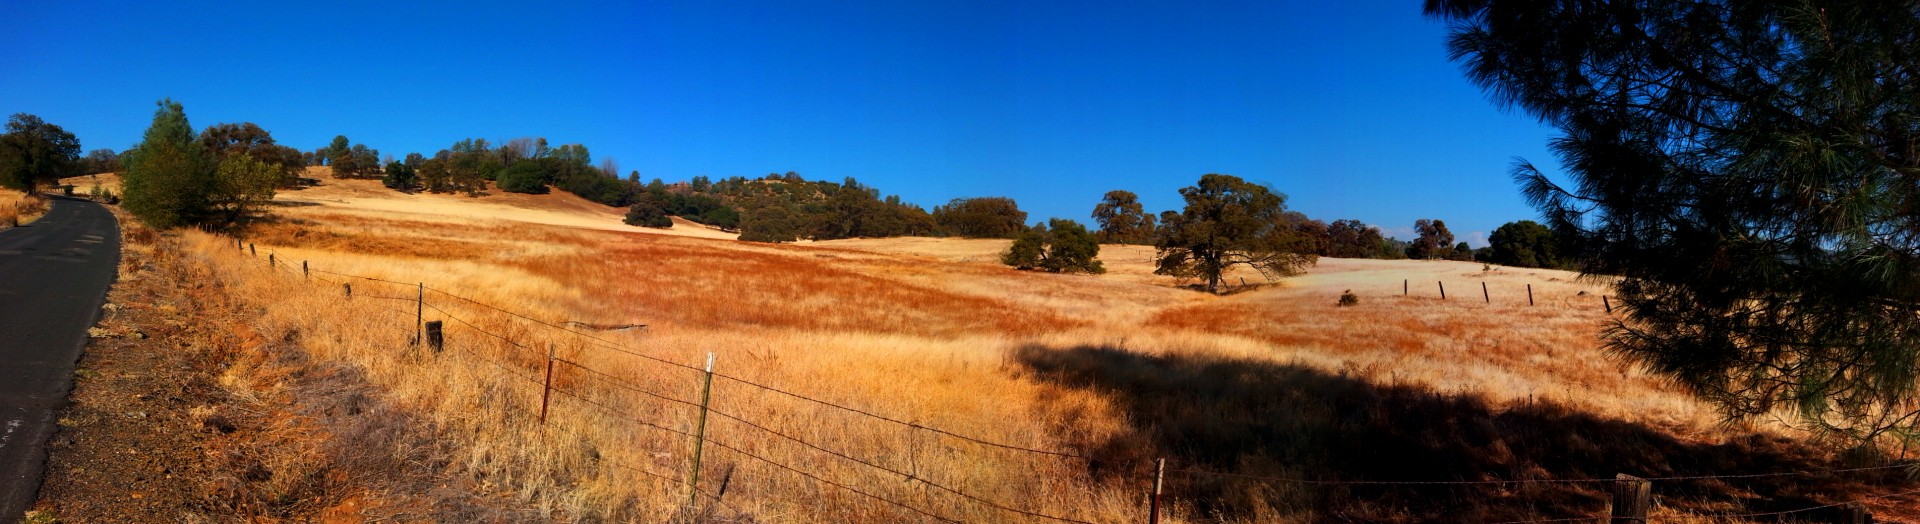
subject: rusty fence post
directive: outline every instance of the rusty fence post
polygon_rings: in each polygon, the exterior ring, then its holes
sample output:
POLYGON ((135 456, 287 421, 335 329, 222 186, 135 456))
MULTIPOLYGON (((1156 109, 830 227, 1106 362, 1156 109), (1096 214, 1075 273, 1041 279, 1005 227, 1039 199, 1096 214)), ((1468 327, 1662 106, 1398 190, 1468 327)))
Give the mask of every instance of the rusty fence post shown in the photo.
POLYGON ((303 260, 301 268, 303 277, 310 279, 310 272, 309 267, 307 261, 303 260))
POLYGON ((1409 295, 1409 285, 1410 279, 1403 279, 1403 296, 1409 295))
POLYGON ((271 252, 269 255, 269 262, 270 268, 277 268, 277 264, 275 259, 275 255, 271 252))
POLYGON ((251 256, 257 256, 257 249, 253 243, 248 243, 247 248, 251 256))

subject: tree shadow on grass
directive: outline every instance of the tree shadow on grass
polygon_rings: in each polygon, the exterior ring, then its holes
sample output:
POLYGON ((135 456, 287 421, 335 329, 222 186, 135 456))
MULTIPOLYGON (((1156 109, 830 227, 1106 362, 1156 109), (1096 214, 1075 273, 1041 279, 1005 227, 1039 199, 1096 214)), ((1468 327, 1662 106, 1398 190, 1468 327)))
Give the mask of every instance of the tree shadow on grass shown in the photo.
MULTIPOLYGON (((1052 348, 1034 345, 1014 350, 1010 358, 1030 380, 1106 396, 1130 418, 1127 433, 1098 441, 1071 442, 1102 460, 1090 466, 1097 477, 1129 481, 1151 475, 1148 462, 1168 458, 1168 494, 1193 517, 1250 521, 1306 518, 1321 521, 1468 522, 1599 516, 1607 512, 1610 483, 1508 482, 1489 484, 1305 484, 1228 476, 1243 475, 1322 481, 1440 482, 1502 480, 1611 479, 1617 472, 1646 477, 1753 474, 1845 468, 1819 448, 1778 438, 1750 434, 1719 445, 1687 442, 1661 429, 1638 423, 1595 416, 1552 403, 1496 408, 1479 396, 1444 394, 1419 386, 1377 384, 1298 365, 1203 356, 1154 356, 1101 347, 1052 348)), ((1899 468, 1834 474, 1658 481, 1653 490, 1659 506, 1702 515, 1796 510, 1891 491, 1910 484, 1899 468)))

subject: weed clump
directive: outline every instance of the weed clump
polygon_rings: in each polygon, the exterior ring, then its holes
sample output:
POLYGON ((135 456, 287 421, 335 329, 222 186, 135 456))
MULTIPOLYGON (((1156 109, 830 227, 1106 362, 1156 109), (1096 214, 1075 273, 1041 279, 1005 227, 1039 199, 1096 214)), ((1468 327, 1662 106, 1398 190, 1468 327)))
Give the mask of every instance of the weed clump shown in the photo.
POLYGON ((1358 296, 1352 293, 1350 289, 1343 292, 1339 299, 1338 306, 1342 307, 1358 305, 1359 304, 1359 300, 1358 296))

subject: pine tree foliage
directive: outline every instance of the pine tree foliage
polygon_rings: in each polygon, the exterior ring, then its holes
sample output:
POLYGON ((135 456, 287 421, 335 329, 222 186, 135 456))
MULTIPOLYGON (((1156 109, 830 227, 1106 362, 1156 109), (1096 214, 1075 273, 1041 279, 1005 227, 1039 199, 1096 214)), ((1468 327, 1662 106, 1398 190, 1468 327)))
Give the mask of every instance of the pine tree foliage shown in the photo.
POLYGON ((1604 334, 1611 349, 1713 401, 1731 418, 1763 416, 1788 407, 1805 423, 1856 444, 1920 435, 1920 368, 1920 136, 1920 11, 1907 2, 1432 0, 1426 12, 1451 24, 1450 51, 1468 76, 1501 103, 1525 110, 1563 133, 1550 146, 1566 167, 1569 183, 1561 186, 1524 161, 1514 174, 1551 229, 1567 240, 1584 273, 1621 277, 1615 291, 1625 315, 1604 334))
POLYGON ((159 102, 153 121, 140 143, 124 155, 125 166, 123 208, 147 224, 160 229, 197 223, 207 216, 211 194, 215 188, 215 173, 203 144, 197 140, 180 103, 167 99, 159 102))

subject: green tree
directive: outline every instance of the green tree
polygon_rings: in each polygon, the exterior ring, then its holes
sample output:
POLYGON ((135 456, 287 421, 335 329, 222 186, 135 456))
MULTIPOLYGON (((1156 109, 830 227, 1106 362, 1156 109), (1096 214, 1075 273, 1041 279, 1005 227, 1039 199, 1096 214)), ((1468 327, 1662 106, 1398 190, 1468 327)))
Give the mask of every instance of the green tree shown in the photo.
POLYGON ((30 192, 35 186, 67 176, 78 174, 80 145, 77 137, 56 125, 45 122, 36 116, 19 112, 10 117, 5 127, 6 132, 0 135, 0 186, 30 192))
POLYGON ((1208 174, 1202 176, 1197 185, 1179 190, 1187 205, 1181 213, 1163 212, 1161 229, 1156 242, 1156 274, 1205 280, 1208 291, 1217 293, 1223 274, 1234 266, 1246 265, 1257 270, 1270 281, 1300 273, 1317 261, 1317 256, 1305 246, 1285 207, 1286 196, 1230 175, 1208 174))
POLYGON ((262 161, 246 154, 231 154, 217 163, 214 186, 209 195, 209 204, 212 211, 230 224, 244 219, 274 197, 276 188, 281 184, 284 172, 283 165, 262 161))
POLYGON ((1098 236, 1101 242, 1117 244, 1152 244, 1155 227, 1155 220, 1153 216, 1145 212, 1135 193, 1123 190, 1114 190, 1105 194, 1102 200, 1092 211, 1092 217, 1100 229, 1098 236))
POLYGON ((1505 223, 1489 235, 1489 262, 1516 267, 1561 268, 1569 265, 1559 257, 1558 241, 1551 229, 1539 223, 1529 220, 1505 223))
POLYGON ((1097 258, 1100 249, 1098 239, 1082 225, 1074 221, 1054 218, 1047 224, 1037 224, 1022 232, 1002 257, 1002 263, 1023 270, 1035 269, 1058 273, 1063 272, 1076 272, 1098 274, 1106 272, 1104 266, 1097 258))
POLYGON ((644 227, 661 228, 671 228, 673 224, 667 212, 667 203, 651 193, 645 193, 632 204, 624 220, 626 224, 644 227))
POLYGON ((123 169, 118 153, 111 149, 102 148, 89 151, 82 161, 84 168, 79 171, 83 174, 117 173, 123 169))
POLYGON ((137 218, 156 228, 167 228, 196 223, 207 216, 211 196, 216 184, 215 171, 202 144, 197 140, 180 103, 167 99, 159 102, 153 121, 140 143, 124 155, 125 165, 123 207, 137 218))
MULTIPOLYGON (((416 169, 413 164, 395 161, 388 164, 385 169, 385 174, 382 179, 383 185, 389 188, 405 191, 413 189, 418 184, 416 169)), ((408 155, 410 160, 417 156, 417 152, 408 155)))
POLYGON ((217 165, 232 155, 240 154, 249 156, 261 162, 276 166, 281 178, 279 184, 292 185, 304 171, 306 163, 303 153, 296 149, 277 144, 269 132, 255 124, 247 123, 224 123, 211 126, 201 132, 198 139, 209 155, 209 161, 217 165))
POLYGON ((1379 258, 1383 239, 1379 230, 1356 220, 1346 219, 1334 221, 1326 227, 1326 239, 1321 248, 1321 255, 1340 258, 1379 258))
POLYGON ((1446 258, 1454 240, 1453 235, 1442 221, 1437 219, 1417 219, 1414 228, 1417 236, 1408 247, 1407 257, 1414 259, 1431 259, 1446 258))
POLYGON ((502 191, 532 194, 545 194, 549 192, 546 182, 547 175, 540 162, 533 160, 521 160, 508 167, 497 175, 497 185, 502 191))
POLYGON ((1025 222, 1027 213, 1020 210, 1013 199, 1005 197, 982 197, 978 198, 958 198, 933 210, 932 217, 942 234, 972 238, 1012 238, 1026 229, 1025 222))
POLYGON ((740 240, 771 243, 790 242, 797 240, 802 230, 798 215, 787 206, 780 203, 767 203, 756 207, 745 216, 740 224, 740 240))
POLYGON ((1502 104, 1520 108, 1562 133, 1551 145, 1565 167, 1565 187, 1523 161, 1513 173, 1550 228, 1566 240, 1584 273, 1617 277, 1614 291, 1624 312, 1605 333, 1610 349, 1714 402, 1731 418, 1768 416, 1784 408, 1798 411, 1802 423, 1863 445, 1884 438, 1920 438, 1920 368, 1920 234, 1919 200, 1920 79, 1920 12, 1907 2, 1535 1, 1449 0, 1428 2, 1427 13, 1452 25, 1448 47, 1467 75, 1502 104))

